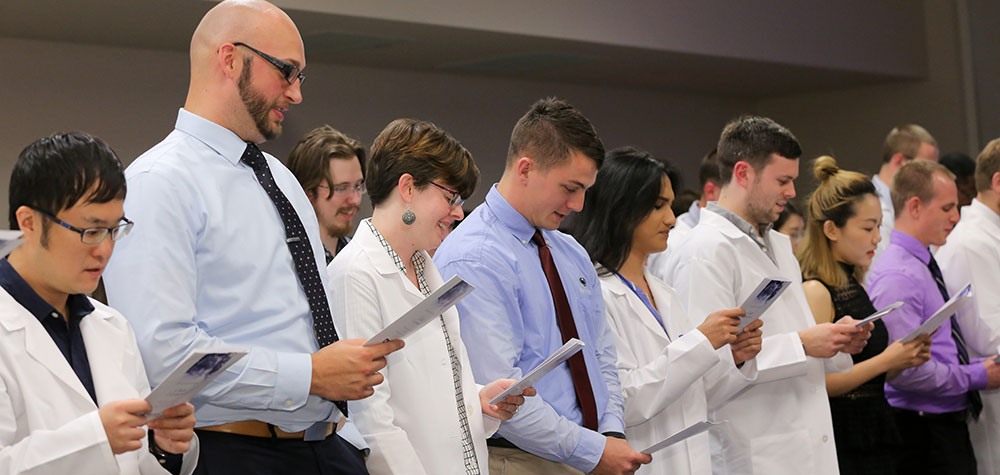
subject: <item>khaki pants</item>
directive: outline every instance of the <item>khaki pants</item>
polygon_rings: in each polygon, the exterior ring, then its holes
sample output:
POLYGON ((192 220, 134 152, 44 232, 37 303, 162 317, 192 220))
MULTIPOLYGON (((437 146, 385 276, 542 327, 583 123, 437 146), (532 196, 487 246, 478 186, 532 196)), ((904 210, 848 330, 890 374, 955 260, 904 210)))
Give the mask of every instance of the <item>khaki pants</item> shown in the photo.
POLYGON ((564 464, 550 461, 518 449, 499 447, 489 447, 489 469, 490 475, 582 475, 583 472, 564 464))

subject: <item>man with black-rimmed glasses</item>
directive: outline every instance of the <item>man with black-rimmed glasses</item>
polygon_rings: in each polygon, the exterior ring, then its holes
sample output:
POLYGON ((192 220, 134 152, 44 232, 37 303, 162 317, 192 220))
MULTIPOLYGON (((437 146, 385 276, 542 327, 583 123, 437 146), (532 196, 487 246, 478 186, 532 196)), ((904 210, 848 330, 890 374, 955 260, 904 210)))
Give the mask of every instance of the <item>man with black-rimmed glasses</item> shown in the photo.
POLYGON ((261 151, 258 145, 279 135, 289 106, 301 102, 305 54, 301 37, 293 21, 276 6, 260 0, 219 2, 203 17, 191 40, 191 79, 187 99, 169 136, 130 164, 125 174, 131 191, 124 208, 130 217, 142 222, 109 266, 105 282, 109 301, 130 314, 151 381, 158 382, 194 348, 246 347, 248 355, 225 371, 194 398, 201 452, 197 474, 347 474, 366 473, 363 457, 364 440, 343 421, 348 412, 346 401, 368 397, 382 380, 385 355, 402 347, 400 340, 364 347, 361 340, 340 340, 331 316, 323 249, 317 220, 307 197, 291 172, 279 160, 261 151))
POLYGON ((117 242, 128 235, 134 224, 123 213, 126 183, 119 160, 103 140, 77 132, 49 136, 27 146, 15 162, 10 185, 10 227, 23 233, 24 243, 0 262, 0 380, 0 473, 121 473, 125 474, 192 473, 199 452, 193 441, 194 407, 187 403, 167 409, 162 417, 148 421, 145 415, 152 408, 143 398, 151 392, 132 330, 122 314, 85 296, 94 290, 117 242))

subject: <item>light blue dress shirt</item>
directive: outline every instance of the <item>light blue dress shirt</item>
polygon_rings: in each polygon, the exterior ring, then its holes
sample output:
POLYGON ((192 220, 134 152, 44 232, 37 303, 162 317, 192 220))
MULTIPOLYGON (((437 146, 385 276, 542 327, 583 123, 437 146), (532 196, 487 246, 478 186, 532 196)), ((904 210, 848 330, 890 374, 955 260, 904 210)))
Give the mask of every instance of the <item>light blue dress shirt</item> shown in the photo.
MULTIPOLYGON (((155 387, 191 350, 235 345, 249 350, 249 354, 224 372, 194 399, 198 427, 245 420, 257 420, 274 424, 286 431, 300 431, 319 421, 337 421, 341 412, 329 401, 309 393, 311 378, 311 354, 318 350, 309 305, 296 273, 279 214, 249 166, 239 161, 247 144, 228 129, 181 108, 173 133, 134 161, 126 170, 128 191, 124 206, 126 215, 137 223, 128 237, 117 243, 104 277, 110 304, 126 315, 134 329, 151 384, 155 387)), ((319 270, 326 266, 316 215, 295 177, 275 157, 264 154, 278 186, 295 208, 308 234, 319 270)), ((328 285, 326 272, 319 272, 324 284, 328 285)))
MULTIPOLYGON (((563 344, 551 293, 539 259, 538 248, 530 241, 536 229, 502 197, 494 185, 485 199, 437 249, 434 259, 444 280, 457 274, 477 288, 459 303, 461 332, 477 382, 481 384, 500 378, 519 378, 535 367, 563 344)), ((604 431, 624 432, 623 412, 624 404, 619 382, 613 336, 607 323, 599 280, 586 251, 571 237, 560 232, 543 230, 543 236, 550 249, 568 298, 580 338, 587 346, 582 350, 595 397, 599 419, 599 433, 582 427, 582 414, 577 401, 569 368, 565 363, 535 384, 539 397, 528 398, 513 418, 501 424, 498 434, 528 452, 589 472, 598 464, 605 445, 604 431)))

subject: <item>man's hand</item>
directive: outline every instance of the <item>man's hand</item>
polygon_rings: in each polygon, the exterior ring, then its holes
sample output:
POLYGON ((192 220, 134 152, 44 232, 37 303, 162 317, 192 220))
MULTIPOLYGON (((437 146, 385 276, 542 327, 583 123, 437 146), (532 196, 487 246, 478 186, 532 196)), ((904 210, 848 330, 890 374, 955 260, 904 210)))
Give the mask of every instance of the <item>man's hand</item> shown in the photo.
POLYGON ((641 465, 649 463, 652 459, 651 455, 638 452, 631 447, 626 440, 619 439, 611 437, 606 437, 606 445, 600 461, 591 473, 601 475, 608 475, 631 474, 638 470, 641 465))
POLYGON ((845 316, 837 321, 836 324, 848 326, 855 331, 851 336, 851 340, 842 351, 851 354, 856 354, 861 352, 865 347, 874 327, 874 323, 870 322, 859 328, 854 328, 858 321, 849 316, 845 316))
POLYGON ((370 346, 362 346, 365 340, 359 338, 351 340, 340 340, 321 349, 312 355, 312 375, 310 393, 332 401, 341 401, 362 399, 372 395, 374 391, 373 386, 380 384, 384 378, 378 371, 387 365, 385 356, 404 347, 403 340, 394 340, 370 346))
POLYGON ((835 356, 838 352, 845 351, 854 340, 857 331, 852 324, 848 325, 836 323, 825 323, 815 325, 805 330, 798 332, 807 355, 819 358, 829 358, 835 356))
POLYGON ((746 361, 755 357, 762 350, 762 331, 759 329, 763 326, 763 321, 759 319, 748 324, 731 345, 730 344, 735 364, 739 365, 746 361))
POLYGON ((983 365, 986 367, 987 373, 987 389, 995 389, 1000 388, 1000 365, 998 365, 992 357, 983 361, 983 365))
POLYGON ((537 393, 533 387, 526 388, 520 395, 509 395, 502 401, 495 405, 492 405, 488 402, 494 397, 516 383, 516 380, 510 379, 499 379, 490 383, 482 388, 479 393, 480 400, 483 413, 492 417, 502 420, 510 420, 524 402, 526 397, 535 396, 537 393))
POLYGON ((151 411, 149 403, 143 399, 129 399, 110 402, 101 407, 98 412, 113 454, 119 454, 140 449, 142 445, 142 440, 147 436, 147 431, 141 427, 147 423, 146 419, 142 414, 151 411))
POLYGON ((154 436, 157 446, 166 453, 181 454, 187 452, 194 434, 195 419, 194 414, 194 406, 188 402, 166 409, 159 418, 149 421, 148 428, 154 430, 154 436))
POLYGON ((717 311, 710 314, 706 317, 702 324, 697 327, 700 332, 705 335, 714 349, 718 349, 726 344, 730 344, 736 341, 736 335, 740 321, 739 317, 744 316, 746 311, 741 308, 735 308, 717 311))

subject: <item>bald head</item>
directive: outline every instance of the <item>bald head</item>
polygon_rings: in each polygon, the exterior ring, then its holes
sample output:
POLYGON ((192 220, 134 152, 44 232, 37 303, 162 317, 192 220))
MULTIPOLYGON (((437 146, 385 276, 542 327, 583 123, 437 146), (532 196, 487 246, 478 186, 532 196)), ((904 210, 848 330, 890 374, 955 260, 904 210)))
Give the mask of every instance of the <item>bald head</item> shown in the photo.
POLYGON ((190 47, 191 75, 186 109, 232 130, 247 141, 259 142, 273 137, 280 133, 284 113, 290 105, 302 101, 298 81, 287 82, 279 68, 257 53, 253 49, 302 69, 305 65, 304 48, 301 37, 294 23, 285 12, 268 2, 261 0, 226 0, 218 4, 206 13, 193 34, 190 47), (243 43, 249 47, 238 46, 234 43, 243 43))

